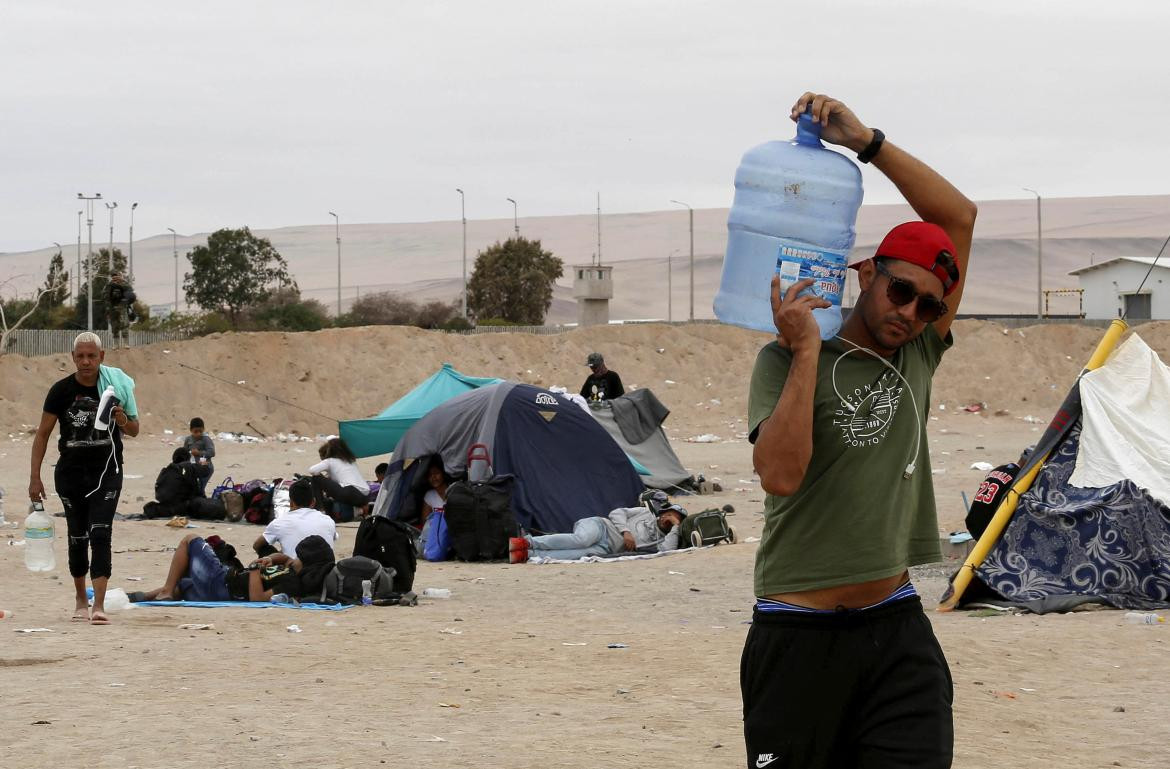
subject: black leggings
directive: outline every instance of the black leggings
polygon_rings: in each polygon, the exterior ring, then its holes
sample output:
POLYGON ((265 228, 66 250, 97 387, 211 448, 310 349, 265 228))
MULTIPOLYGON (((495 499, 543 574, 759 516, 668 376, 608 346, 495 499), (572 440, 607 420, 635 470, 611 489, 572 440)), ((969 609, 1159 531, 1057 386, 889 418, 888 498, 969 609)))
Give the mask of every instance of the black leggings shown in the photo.
POLYGON ((368 490, 363 490, 350 486, 342 486, 333 479, 323 476, 313 476, 312 482, 317 509, 328 513, 324 506, 326 502, 331 501, 338 502, 355 507, 360 510, 365 508, 369 501, 368 490))
POLYGON ((111 465, 102 479, 102 468, 62 468, 59 464, 54 474, 56 490, 65 509, 68 534, 68 556, 70 573, 74 578, 83 577, 88 572, 92 579, 109 578, 112 573, 112 525, 122 486, 122 474, 111 465))

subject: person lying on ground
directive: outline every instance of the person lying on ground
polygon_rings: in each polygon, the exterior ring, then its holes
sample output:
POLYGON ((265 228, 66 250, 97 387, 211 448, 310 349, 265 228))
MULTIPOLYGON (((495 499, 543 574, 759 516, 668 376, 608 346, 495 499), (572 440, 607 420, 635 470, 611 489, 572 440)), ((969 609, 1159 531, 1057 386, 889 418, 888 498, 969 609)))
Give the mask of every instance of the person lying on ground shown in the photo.
POLYGON ((167 518, 175 516, 204 517, 198 506, 190 504, 197 500, 205 500, 200 486, 205 483, 211 472, 209 465, 192 462, 190 453, 186 448, 178 447, 173 452, 170 463, 161 470, 155 481, 155 501, 145 505, 143 511, 147 518, 167 518))
POLYGON ((331 513, 335 503, 351 506, 359 515, 363 513, 368 502, 369 487, 356 463, 357 459, 344 441, 339 438, 332 438, 319 448, 319 455, 322 461, 308 468, 308 472, 312 477, 314 495, 322 510, 331 513))
POLYGON ((649 506, 614 509, 605 517, 587 517, 575 522, 573 532, 513 538, 510 542, 510 563, 521 563, 535 557, 575 560, 588 556, 600 556, 645 552, 663 552, 677 549, 679 541, 679 526, 687 513, 681 506, 669 503, 659 509, 649 506))
POLYGON ((298 595, 301 591, 298 576, 303 568, 300 561, 280 554, 259 560, 250 567, 244 567, 236 556, 235 548, 217 536, 205 538, 190 533, 181 540, 173 556, 164 585, 153 590, 131 594, 133 602, 182 600, 193 601, 267 601, 277 594, 298 595))
POLYGON ((313 535, 321 536, 328 544, 337 540, 336 525, 332 518, 315 509, 315 499, 312 485, 309 478, 300 478, 289 489, 289 512, 270 522, 261 536, 256 539, 252 546, 259 556, 266 556, 276 552, 287 554, 295 554, 299 543, 306 538, 313 535))

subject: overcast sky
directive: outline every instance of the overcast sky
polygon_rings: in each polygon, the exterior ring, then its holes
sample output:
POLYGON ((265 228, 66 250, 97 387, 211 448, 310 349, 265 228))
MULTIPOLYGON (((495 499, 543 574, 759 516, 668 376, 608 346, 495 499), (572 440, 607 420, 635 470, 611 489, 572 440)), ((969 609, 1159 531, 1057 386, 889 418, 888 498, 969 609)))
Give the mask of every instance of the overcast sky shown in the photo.
MULTIPOLYGON (((728 206, 735 167, 744 150, 767 139, 791 137, 787 108, 805 88, 830 93, 849 103, 864 121, 933 165, 974 199, 1024 197, 1023 185, 1053 197, 1170 193, 1170 3, 1069 0, 992 2, 719 2, 627 0, 620 2, 307 2, 70 2, 4 0, 0 16, 0 252, 39 248, 76 239, 78 191, 117 201, 117 239, 124 239, 129 203, 138 201, 134 235, 207 232, 224 226, 272 227, 330 223, 329 209, 350 223, 457 219, 462 186, 470 219, 510 218, 515 197, 521 216, 593 212, 598 190, 606 213, 666 209, 674 197, 700 208, 728 206)), ((894 202, 894 188, 868 168, 866 202, 894 202)), ((95 220, 95 240, 105 240, 109 219, 103 208, 95 220)))

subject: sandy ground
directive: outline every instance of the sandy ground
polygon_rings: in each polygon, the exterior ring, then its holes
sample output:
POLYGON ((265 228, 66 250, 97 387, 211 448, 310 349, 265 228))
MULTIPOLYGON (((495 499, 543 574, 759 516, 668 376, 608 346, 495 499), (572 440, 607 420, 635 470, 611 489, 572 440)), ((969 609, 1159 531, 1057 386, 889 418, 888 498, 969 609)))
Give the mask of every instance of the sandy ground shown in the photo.
MULTIPOLYGON (((431 766, 578 767, 632 764, 653 767, 743 767, 737 663, 750 616, 753 543, 725 545, 643 562, 589 565, 420 564, 415 588, 449 587, 452 598, 423 600, 418 607, 362 608, 333 612, 137 608, 115 614, 108 628, 70 624, 64 541, 57 539, 58 571, 46 576, 25 571, 16 528, 0 530, 0 607, 16 615, 0 621, 0 747, 3 767, 247 767, 274 761, 289 767, 431 766), (184 623, 214 623, 211 631, 180 630, 184 623)), ((580 352, 599 347, 628 381, 652 387, 675 409, 667 424, 677 453, 690 470, 721 481, 724 493, 681 501, 692 508, 731 502, 740 538, 759 536, 763 500, 742 434, 746 370, 762 337, 719 327, 582 331, 559 337, 456 338, 431 335, 382 336, 349 331, 346 350, 369 343, 396 356, 381 372, 377 394, 367 392, 374 370, 364 352, 349 369, 339 364, 336 335, 263 336, 190 342, 176 348, 118 353, 123 366, 140 378, 140 404, 153 414, 138 440, 128 441, 123 512, 135 512, 150 495, 152 481, 188 411, 171 403, 181 397, 224 425, 259 410, 242 389, 173 371, 175 357, 239 381, 226 356, 269 356, 250 369, 266 388, 288 379, 287 401, 304 394, 326 415, 349 405, 358 417, 382 407, 444 358, 472 373, 524 374, 548 384, 578 379, 580 352), (721 436, 718 443, 690 443, 686 438, 709 432, 721 436)), ((930 613, 955 677, 956 767, 1165 767, 1170 746, 1165 687, 1170 627, 1126 626, 1119 611, 1099 611, 1040 617, 930 613)), ((981 479, 972 461, 1004 462, 1033 440, 1054 407, 1101 332, 1077 327, 1024 329, 1023 335, 988 324, 965 323, 936 380, 929 432, 942 532, 962 527, 962 499, 981 479), (972 400, 989 403, 979 415, 957 411, 972 400)), ((0 447, 0 484, 9 491, 8 517, 21 519, 30 440, 25 430, 61 360, 0 359, 0 395, 9 435, 0 447)), ((184 533, 155 522, 119 522, 115 527, 115 573, 110 585, 132 590, 160 583, 173 546, 184 533)), ((284 475, 312 461, 315 443, 270 441, 257 444, 220 443, 217 474, 244 478, 284 475)), ((278 404, 265 412, 265 430, 327 431, 329 424, 278 404)), ((916 581, 929 606, 940 595, 953 562, 916 570, 916 581)), ((258 527, 204 523, 199 530, 244 546, 259 534, 258 527)), ((1166 356, 1170 327, 1143 326, 1142 337, 1166 356)), ((339 553, 351 549, 355 527, 343 527, 339 553)))

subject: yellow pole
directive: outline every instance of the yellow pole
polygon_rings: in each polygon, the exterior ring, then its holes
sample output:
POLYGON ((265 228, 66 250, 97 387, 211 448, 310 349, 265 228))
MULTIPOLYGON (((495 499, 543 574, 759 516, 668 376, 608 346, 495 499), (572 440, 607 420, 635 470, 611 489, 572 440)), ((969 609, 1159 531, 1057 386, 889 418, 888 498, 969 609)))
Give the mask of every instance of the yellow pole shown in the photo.
MULTIPOLYGON (((1050 450, 1026 473, 1016 480, 944 595, 938 607, 938 611, 951 611, 955 609, 978 568, 998 541, 1014 513, 1022 494, 1027 492, 1052 452, 1050 450)), ((1121 336, 1129 328, 1123 319, 1114 319, 1080 375, 1099 368, 1116 346, 1121 336)))

